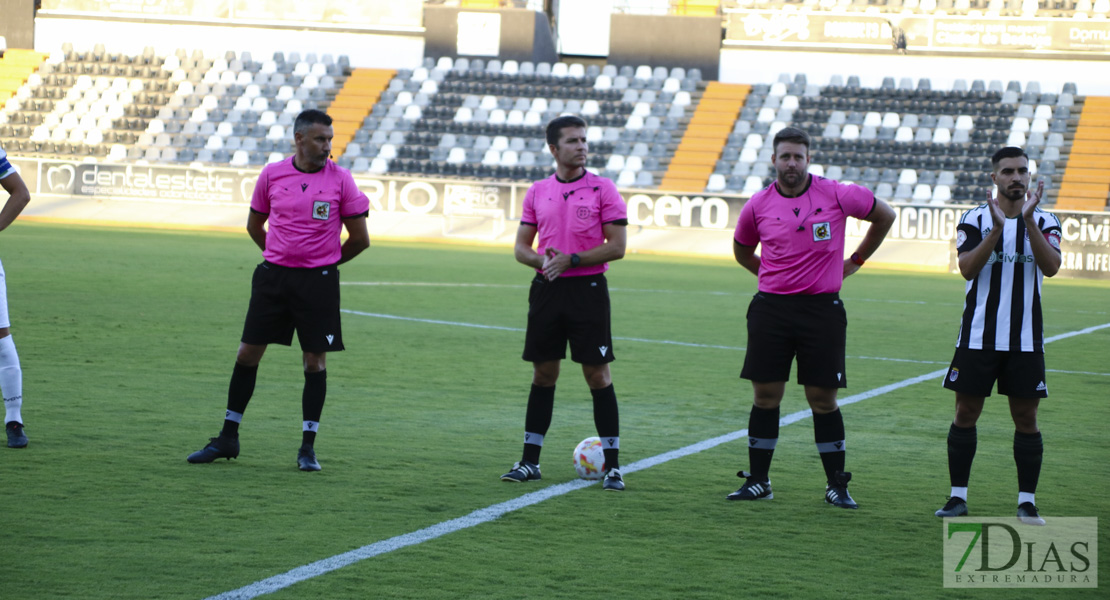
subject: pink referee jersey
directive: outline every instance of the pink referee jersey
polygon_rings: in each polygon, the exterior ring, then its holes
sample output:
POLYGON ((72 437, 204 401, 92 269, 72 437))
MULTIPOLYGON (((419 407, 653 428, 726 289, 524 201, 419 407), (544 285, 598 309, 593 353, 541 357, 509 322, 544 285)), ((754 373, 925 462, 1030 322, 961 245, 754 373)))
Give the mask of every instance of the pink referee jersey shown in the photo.
POLYGON ((846 220, 848 216, 862 219, 871 213, 875 203, 874 195, 866 188, 810 175, 809 187, 798 197, 790 198, 781 196, 775 183, 756 193, 742 208, 734 236, 735 242, 751 248, 761 243, 761 263, 758 275, 758 290, 769 293, 807 295, 838 292, 842 286, 846 220))
MULTIPOLYGON (((563 183, 554 175, 546 179, 535 182, 529 189, 524 199, 521 223, 537 227, 538 239, 537 251, 542 255, 549 246, 565 254, 572 254, 591 249, 604 243, 603 225, 628 218, 625 203, 611 180, 587 172, 584 176, 571 182, 563 183)), ((561 276, 582 276, 603 273, 608 269, 608 263, 567 269, 561 276)))
POLYGON ((304 173, 293 166, 293 156, 285 160, 267 165, 260 174, 251 201, 251 211, 269 215, 264 259, 274 264, 296 268, 311 268, 336 264, 341 256, 341 219, 369 214, 369 200, 357 187, 349 171, 328 160, 324 168, 314 173, 304 173))

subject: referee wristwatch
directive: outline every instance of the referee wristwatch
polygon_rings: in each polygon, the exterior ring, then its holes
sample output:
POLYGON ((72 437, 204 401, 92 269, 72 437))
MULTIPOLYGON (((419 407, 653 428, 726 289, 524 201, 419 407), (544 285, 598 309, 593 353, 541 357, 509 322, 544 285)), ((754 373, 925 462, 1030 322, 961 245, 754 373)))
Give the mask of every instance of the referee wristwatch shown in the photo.
POLYGON ((859 266, 863 266, 865 264, 865 260, 860 256, 858 252, 854 252, 850 257, 850 261, 859 266))
POLYGON ((570 265, 572 269, 579 266, 581 259, 577 253, 573 253, 570 257, 570 265))

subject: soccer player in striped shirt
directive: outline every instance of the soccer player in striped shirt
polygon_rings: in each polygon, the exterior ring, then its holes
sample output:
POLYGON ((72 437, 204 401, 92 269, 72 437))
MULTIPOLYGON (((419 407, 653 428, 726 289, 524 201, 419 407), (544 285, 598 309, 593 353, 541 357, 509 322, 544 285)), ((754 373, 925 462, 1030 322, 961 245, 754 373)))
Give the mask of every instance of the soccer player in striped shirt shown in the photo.
POLYGON ((968 515, 967 496, 970 471, 976 448, 976 422, 996 380, 999 394, 1007 396, 1015 428, 1013 451, 1018 473, 1018 517, 1027 524, 1043 525, 1034 500, 1044 450, 1037 422, 1038 401, 1046 396, 1041 290, 1043 276, 1055 276, 1061 265, 1060 241, 1061 229, 1058 217, 1039 208, 1044 188, 1043 180, 1031 191, 1028 157, 1021 148, 1005 147, 994 153, 991 177, 998 189, 998 198, 988 191, 987 202, 964 213, 957 228, 958 267, 967 281, 963 315, 954 357, 943 385, 956 393, 955 418, 948 433, 948 461, 952 492, 946 505, 935 513, 939 518, 968 515))
MULTIPOLYGON (((18 355, 10 333, 10 323, 7 304, 6 279, 2 264, 0 264, 0 390, 3 396, 5 411, 5 426, 8 448, 25 448, 28 444, 28 439, 25 433, 21 414, 22 400, 22 373, 18 355)), ((9 197, 0 211, 0 230, 6 229, 16 218, 30 201, 30 193, 23 180, 8 160, 4 150, 0 147, 0 185, 7 193, 9 197)))

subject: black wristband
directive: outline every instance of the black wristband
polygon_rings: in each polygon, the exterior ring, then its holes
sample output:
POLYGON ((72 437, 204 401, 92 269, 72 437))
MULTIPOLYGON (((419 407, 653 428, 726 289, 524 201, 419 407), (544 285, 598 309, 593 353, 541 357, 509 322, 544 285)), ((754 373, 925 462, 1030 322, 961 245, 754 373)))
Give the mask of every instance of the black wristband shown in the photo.
POLYGON ((580 263, 581 259, 578 254, 575 253, 570 256, 570 264, 572 268, 578 267, 580 263))

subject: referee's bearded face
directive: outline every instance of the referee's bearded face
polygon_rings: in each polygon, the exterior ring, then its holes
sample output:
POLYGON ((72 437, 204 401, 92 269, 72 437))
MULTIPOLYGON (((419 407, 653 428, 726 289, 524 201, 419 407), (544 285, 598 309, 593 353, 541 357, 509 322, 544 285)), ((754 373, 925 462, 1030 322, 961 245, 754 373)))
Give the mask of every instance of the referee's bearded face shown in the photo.
POLYGON ((1001 159, 991 174, 992 179, 997 186, 1000 194, 1011 201, 1024 201, 1026 193, 1029 188, 1030 176, 1027 157, 1022 156, 1001 159))
POLYGON ((794 188, 804 183, 807 173, 809 160, 808 149, 804 144, 783 141, 778 144, 772 159, 777 172, 777 179, 783 187, 794 188))
POLYGON ((323 169, 331 153, 332 140, 334 135, 332 126, 325 125, 318 123, 314 123, 300 133, 295 134, 295 139, 298 164, 317 169, 323 169))
POLYGON ((558 144, 549 147, 559 165, 569 168, 584 168, 587 162, 588 148, 586 137, 586 129, 579 127, 566 127, 561 130, 558 144))

